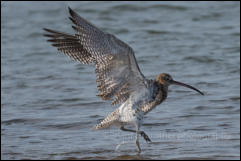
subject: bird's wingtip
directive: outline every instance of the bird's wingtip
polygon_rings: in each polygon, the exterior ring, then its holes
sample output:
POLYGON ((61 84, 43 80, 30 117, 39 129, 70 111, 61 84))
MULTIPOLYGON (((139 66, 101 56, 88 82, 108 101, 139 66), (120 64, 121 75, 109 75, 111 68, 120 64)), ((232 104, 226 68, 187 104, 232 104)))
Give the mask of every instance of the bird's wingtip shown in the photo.
POLYGON ((47 28, 43 28, 44 31, 51 32, 55 32, 52 30, 47 28))
POLYGON ((68 9, 71 16, 73 16, 75 12, 72 10, 70 6, 68 6, 68 9))
MULTIPOLYGON (((52 37, 54 35, 44 33, 43 36, 48 37, 52 37)), ((47 28, 43 28, 44 31, 50 33, 51 31, 51 30, 47 28)))

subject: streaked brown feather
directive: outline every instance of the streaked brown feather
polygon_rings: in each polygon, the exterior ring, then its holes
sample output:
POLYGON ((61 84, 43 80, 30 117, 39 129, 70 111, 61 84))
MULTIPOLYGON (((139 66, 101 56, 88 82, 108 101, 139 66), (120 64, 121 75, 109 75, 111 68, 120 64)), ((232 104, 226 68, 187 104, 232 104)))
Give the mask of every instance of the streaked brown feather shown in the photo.
POLYGON ((83 18, 79 16, 76 12, 69 8, 70 15, 71 15, 70 19, 75 25, 71 27, 77 32, 75 35, 71 35, 49 29, 44 29, 48 34, 43 35, 50 38, 48 41, 60 51, 69 56, 75 60, 88 64, 94 62, 96 69, 96 77, 97 87, 99 91, 98 95, 104 100, 108 100, 112 99, 112 103, 113 105, 127 100, 131 94, 135 89, 146 88, 145 83, 146 79, 141 72, 135 58, 133 50, 126 44, 114 36, 114 35, 103 32, 83 18))

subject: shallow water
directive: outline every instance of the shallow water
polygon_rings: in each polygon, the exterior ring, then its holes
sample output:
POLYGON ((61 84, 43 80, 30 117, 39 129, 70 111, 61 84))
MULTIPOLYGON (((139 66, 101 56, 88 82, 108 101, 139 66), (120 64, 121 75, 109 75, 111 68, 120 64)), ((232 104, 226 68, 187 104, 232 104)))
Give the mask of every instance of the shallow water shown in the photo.
POLYGON ((240 6, 240 2, 83 2, 1 2, 2 13, 1 22, 2 36, 1 63, 2 71, 1 78, 2 82, 1 91, 1 159, 8 159, 240 159, 240 6), (137 60, 142 71, 147 78, 154 78, 156 74, 164 72, 169 73, 177 80, 193 85, 205 93, 205 96, 201 96, 195 92, 185 88, 175 86, 171 86, 167 100, 146 116, 142 128, 149 136, 153 142, 148 144, 141 138, 142 154, 137 156, 134 140, 136 135, 123 132, 117 128, 95 131, 90 129, 116 108, 98 98, 95 80, 94 67, 81 64, 73 61, 63 54, 58 54, 56 49, 46 42, 46 38, 42 36, 44 27, 72 33, 71 23, 68 19, 68 5, 82 16, 105 31, 113 34, 131 46, 135 51, 137 60), (116 146, 123 142, 128 142, 116 150, 116 146))

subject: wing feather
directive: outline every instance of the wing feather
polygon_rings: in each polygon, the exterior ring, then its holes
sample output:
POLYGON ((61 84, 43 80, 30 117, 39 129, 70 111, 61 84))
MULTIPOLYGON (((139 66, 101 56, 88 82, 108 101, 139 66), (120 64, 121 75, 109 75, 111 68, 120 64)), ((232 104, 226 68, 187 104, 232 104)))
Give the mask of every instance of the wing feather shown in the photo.
POLYGON ((144 76, 141 72, 138 65, 132 48, 117 38, 113 35, 102 31, 86 20, 80 16, 69 7, 70 16, 71 14, 70 20, 75 24, 71 27, 77 32, 75 35, 71 35, 64 33, 48 29, 43 29, 49 33, 44 35, 50 38, 48 41, 60 51, 78 61, 88 64, 93 62, 95 63, 96 71, 95 69, 97 80, 96 78, 97 86, 99 92, 98 96, 105 100, 109 100, 112 99, 112 105, 126 101, 130 97, 133 92, 138 90, 142 88, 146 88, 146 80, 144 76))

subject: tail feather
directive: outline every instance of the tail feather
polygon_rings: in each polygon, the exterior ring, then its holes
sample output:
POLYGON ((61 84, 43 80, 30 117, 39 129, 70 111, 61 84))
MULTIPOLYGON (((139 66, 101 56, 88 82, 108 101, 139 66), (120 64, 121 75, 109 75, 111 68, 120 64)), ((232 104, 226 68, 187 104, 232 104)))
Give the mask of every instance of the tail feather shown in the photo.
POLYGON ((101 123, 97 124, 94 128, 96 130, 110 127, 112 125, 118 122, 119 115, 119 111, 117 108, 116 110, 109 114, 101 123))

